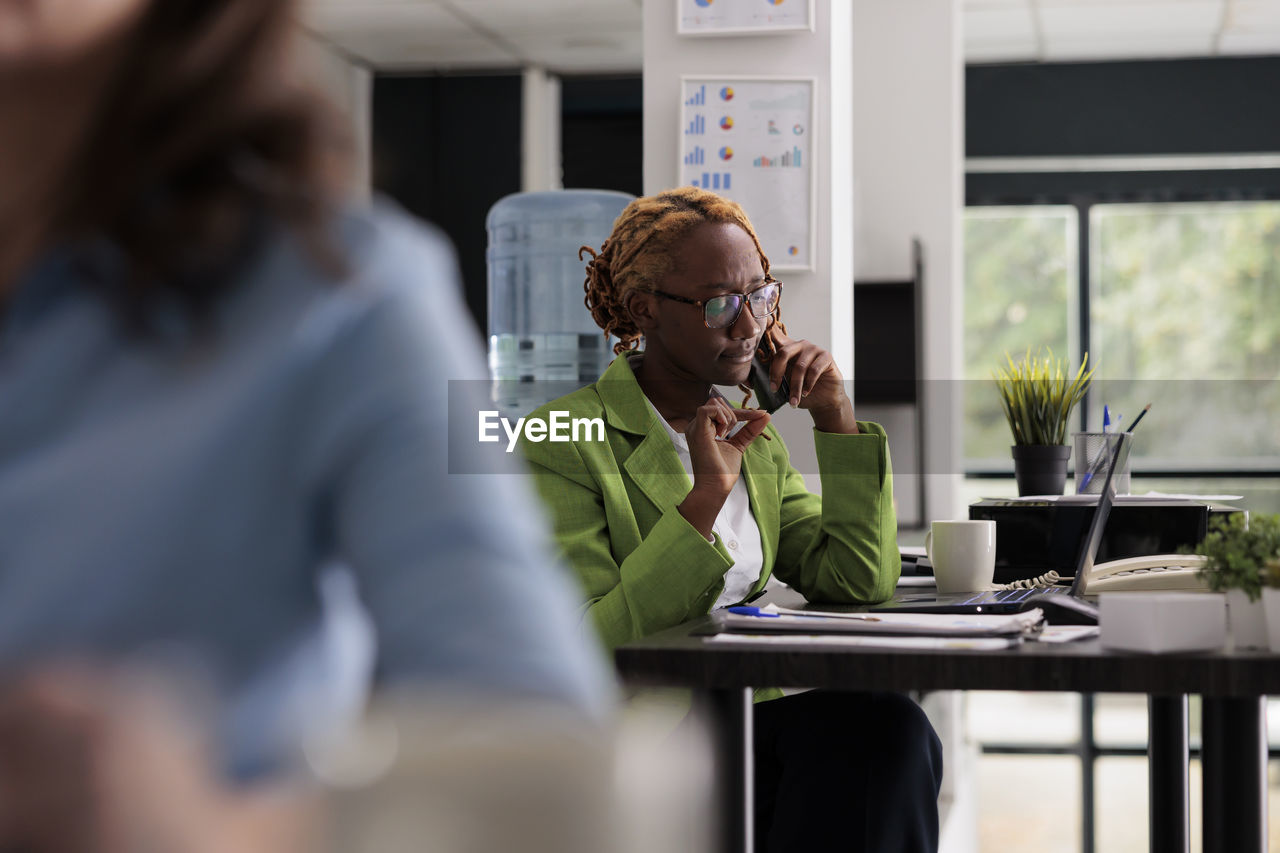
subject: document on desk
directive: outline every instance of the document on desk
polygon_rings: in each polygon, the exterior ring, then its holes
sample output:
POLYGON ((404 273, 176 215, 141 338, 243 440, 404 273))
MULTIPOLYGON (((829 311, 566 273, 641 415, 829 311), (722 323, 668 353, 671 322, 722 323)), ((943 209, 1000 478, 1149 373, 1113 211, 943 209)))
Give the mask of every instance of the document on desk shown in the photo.
POLYGON ((1048 625, 1038 634, 1031 638, 1040 643, 1067 643, 1096 637, 1100 635, 1100 627, 1096 625, 1048 625))
POLYGON ((736 646, 757 644, 808 647, 838 647, 886 648, 915 650, 994 650, 1012 648, 1020 644, 1023 639, 1019 636, 981 637, 946 637, 898 635, 886 636, 843 634, 808 634, 786 633, 763 634, 724 633, 705 637, 704 642, 711 645, 736 646))
POLYGON ((878 613, 874 614, 792 609, 767 605, 761 608, 747 607, 734 607, 719 611, 715 615, 718 626, 725 632, 795 632, 807 634, 842 633, 939 637, 1020 637, 1038 632, 1044 625, 1043 612, 1037 607, 1021 613, 998 615, 937 614, 927 613, 878 613))

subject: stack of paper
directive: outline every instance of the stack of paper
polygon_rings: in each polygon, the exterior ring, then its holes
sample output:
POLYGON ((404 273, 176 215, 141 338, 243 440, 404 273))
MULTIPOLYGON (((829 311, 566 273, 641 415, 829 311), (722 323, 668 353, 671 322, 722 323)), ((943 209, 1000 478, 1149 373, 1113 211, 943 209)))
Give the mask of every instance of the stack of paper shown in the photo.
POLYGON ((847 634, 759 634, 723 633, 703 638, 704 642, 711 645, 731 647, 757 645, 809 648, 844 648, 849 647, 915 650, 995 650, 1013 648, 1022 642, 1021 636, 997 636, 965 637, 847 634))
POLYGON ((933 637, 1019 637, 1037 632, 1043 627, 1044 615, 1038 608, 1019 613, 1003 615, 966 615, 919 613, 849 613, 781 608, 771 604, 760 608, 739 607, 717 612, 717 621, 723 631, 756 633, 767 632, 796 632, 808 634, 835 633, 906 635, 933 637))

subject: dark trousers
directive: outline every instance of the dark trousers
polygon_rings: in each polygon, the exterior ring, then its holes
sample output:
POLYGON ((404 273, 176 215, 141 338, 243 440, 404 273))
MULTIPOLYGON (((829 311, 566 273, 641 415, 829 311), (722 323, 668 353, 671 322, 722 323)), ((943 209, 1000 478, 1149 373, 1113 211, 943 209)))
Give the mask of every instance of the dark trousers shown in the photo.
POLYGON ((937 851, 939 831, 937 798, 942 778, 942 745, 920 706, 904 695, 884 692, 851 693, 816 690, 754 705, 755 815, 755 849, 769 853, 785 851, 865 851, 869 853, 937 851))

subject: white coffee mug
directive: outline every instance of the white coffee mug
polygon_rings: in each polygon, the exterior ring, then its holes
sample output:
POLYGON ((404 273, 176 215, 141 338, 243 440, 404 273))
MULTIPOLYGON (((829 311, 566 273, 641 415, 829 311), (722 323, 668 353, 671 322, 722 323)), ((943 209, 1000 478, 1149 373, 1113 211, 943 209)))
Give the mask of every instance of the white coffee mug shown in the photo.
POLYGON ((996 533, 995 520, 958 520, 954 521, 934 521, 925 538, 925 548, 932 565, 939 593, 965 592, 988 589, 992 585, 994 570, 996 533))

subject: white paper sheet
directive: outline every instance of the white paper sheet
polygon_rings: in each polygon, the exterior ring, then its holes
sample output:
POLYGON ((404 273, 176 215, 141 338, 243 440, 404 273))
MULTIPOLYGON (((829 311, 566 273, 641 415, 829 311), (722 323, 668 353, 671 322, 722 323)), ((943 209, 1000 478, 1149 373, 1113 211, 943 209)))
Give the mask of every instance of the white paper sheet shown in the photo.
POLYGON ((1038 630, 1044 619, 1043 612, 1037 607, 1021 613, 995 615, 981 614, 892 613, 858 614, 817 611, 799 611, 767 605, 759 609, 774 615, 744 615, 723 610, 716 613, 719 624, 728 631, 753 633, 763 631, 774 632, 891 634, 952 637, 971 637, 1018 636, 1038 630))
POLYGON ((796 647, 856 647, 889 648, 915 650, 994 650, 1011 648, 1021 643, 1021 637, 966 637, 962 638, 940 637, 857 635, 839 634, 807 635, 803 634, 719 634, 703 638, 706 644, 723 646, 762 645, 796 647))

